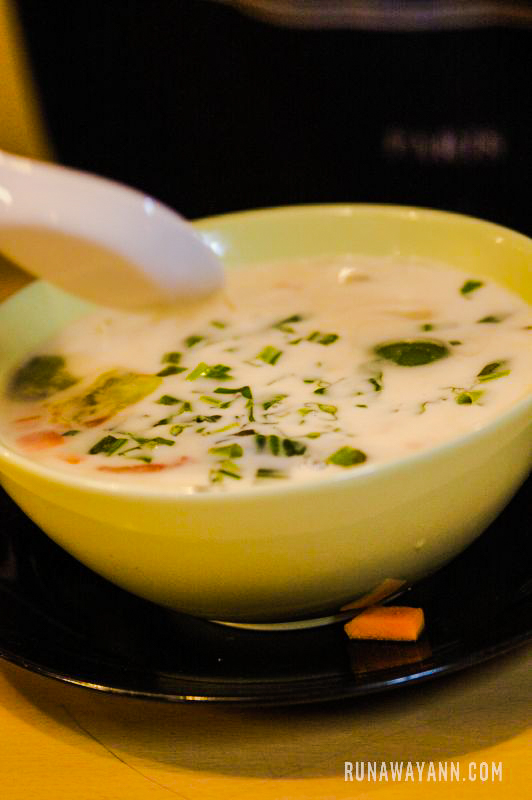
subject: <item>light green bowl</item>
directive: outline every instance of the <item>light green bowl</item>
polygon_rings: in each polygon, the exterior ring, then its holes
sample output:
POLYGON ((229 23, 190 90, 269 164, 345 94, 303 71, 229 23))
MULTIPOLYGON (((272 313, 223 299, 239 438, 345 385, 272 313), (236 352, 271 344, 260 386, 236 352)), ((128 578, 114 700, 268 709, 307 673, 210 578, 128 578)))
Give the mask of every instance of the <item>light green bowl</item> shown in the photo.
MULTIPOLYGON (((131 592, 177 610, 204 617, 237 622, 281 621, 331 613, 388 577, 413 582, 443 565, 476 538, 503 508, 525 478, 530 464, 530 399, 518 403, 483 428, 416 455, 376 467, 365 466, 311 485, 277 485, 222 494, 181 495, 146 487, 109 486, 91 479, 55 472, 0 446, 1 483, 17 503, 48 535, 86 565, 131 592)), ((531 301, 532 241, 512 231, 472 218, 426 210, 366 205, 333 205, 286 208, 233 214, 199 221, 197 227, 231 268, 281 258, 345 254, 418 256, 449 263, 473 275, 491 277, 531 301)), ((82 303, 40 281, 25 288, 0 307, 0 349, 3 375, 32 348, 88 308, 82 303)))

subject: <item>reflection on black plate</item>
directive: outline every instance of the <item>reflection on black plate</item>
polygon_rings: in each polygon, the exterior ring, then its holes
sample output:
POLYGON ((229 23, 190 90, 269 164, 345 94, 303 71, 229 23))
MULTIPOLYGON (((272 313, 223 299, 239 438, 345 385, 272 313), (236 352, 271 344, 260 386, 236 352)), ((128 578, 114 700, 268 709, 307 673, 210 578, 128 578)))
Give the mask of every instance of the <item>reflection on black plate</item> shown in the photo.
POLYGON ((477 542, 445 568, 408 591, 399 602, 424 608, 428 630, 418 644, 348 642, 340 624, 293 632, 267 633, 235 629, 177 614, 130 595, 92 573, 57 547, 0 491, 0 656, 31 670, 62 680, 106 691, 169 701, 212 701, 239 704, 287 704, 348 698, 421 681, 469 666, 515 647, 532 637, 532 575, 528 558, 528 493, 526 484, 501 516, 477 542))

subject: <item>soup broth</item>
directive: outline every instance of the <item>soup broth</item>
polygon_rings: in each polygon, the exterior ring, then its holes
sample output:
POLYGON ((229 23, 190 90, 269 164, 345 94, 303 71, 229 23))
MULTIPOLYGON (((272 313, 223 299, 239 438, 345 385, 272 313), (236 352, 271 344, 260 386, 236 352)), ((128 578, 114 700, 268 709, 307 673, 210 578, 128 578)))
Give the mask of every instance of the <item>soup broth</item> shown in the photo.
POLYGON ((103 310, 76 321, 17 367, 4 390, 0 411, 0 434, 9 447, 55 469, 111 482, 166 486, 180 492, 225 491, 291 481, 308 481, 356 470, 411 455, 478 428, 525 396, 530 387, 530 307, 518 296, 492 282, 443 265, 422 263, 412 260, 358 258, 354 256, 263 265, 229 272, 226 290, 207 301, 173 315, 143 315, 103 310))

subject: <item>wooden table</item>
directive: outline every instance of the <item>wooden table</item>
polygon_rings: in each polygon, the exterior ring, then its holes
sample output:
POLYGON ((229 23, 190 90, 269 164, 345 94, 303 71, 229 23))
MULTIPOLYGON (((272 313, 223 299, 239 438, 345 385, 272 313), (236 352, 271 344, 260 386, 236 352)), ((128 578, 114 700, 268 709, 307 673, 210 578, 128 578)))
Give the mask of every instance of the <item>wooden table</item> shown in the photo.
POLYGON ((57 682, 0 661, 0 796, 5 800, 146 800, 173 796, 188 800, 338 800, 349 797, 392 800, 440 797, 524 799, 530 791, 531 711, 530 670, 532 647, 523 647, 509 654, 447 678, 354 701, 276 709, 247 709, 217 705, 167 704, 114 696, 57 682), (381 762, 404 762, 405 777, 408 761, 425 763, 423 779, 344 781, 345 762, 376 762, 379 775, 381 762), (447 764, 448 782, 429 780, 429 762, 447 764), (502 764, 502 780, 480 781, 481 771, 492 766, 502 764), (451 765, 459 765, 460 781, 451 780, 451 765), (474 762, 475 781, 468 780, 469 762, 474 762))

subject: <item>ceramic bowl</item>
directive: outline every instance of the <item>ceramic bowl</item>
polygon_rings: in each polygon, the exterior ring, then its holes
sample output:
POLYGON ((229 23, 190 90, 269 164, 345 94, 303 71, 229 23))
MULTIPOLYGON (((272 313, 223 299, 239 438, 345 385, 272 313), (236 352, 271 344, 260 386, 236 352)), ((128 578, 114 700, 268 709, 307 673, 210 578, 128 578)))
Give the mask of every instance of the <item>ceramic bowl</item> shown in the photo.
MULTIPOLYGON (((98 573, 135 594, 181 612, 217 620, 258 623, 299 619, 333 613, 341 606, 390 578, 411 583, 442 566, 470 544, 493 520, 524 480, 530 466, 530 398, 520 401, 482 428, 425 451, 375 467, 367 465, 316 483, 260 487, 223 494, 175 494, 149 487, 107 485, 92 479, 52 471, 0 445, 0 472, 3 486, 25 512, 57 543, 98 573)), ((387 206, 327 205, 253 211, 205 219, 195 225, 229 268, 283 258, 344 254, 417 256, 448 263, 472 274, 492 278, 531 301, 532 242, 520 234, 480 220, 442 212, 387 206)), ((34 282, 0 305, 0 349, 3 375, 41 341, 87 310, 86 304, 42 282, 34 282)))

